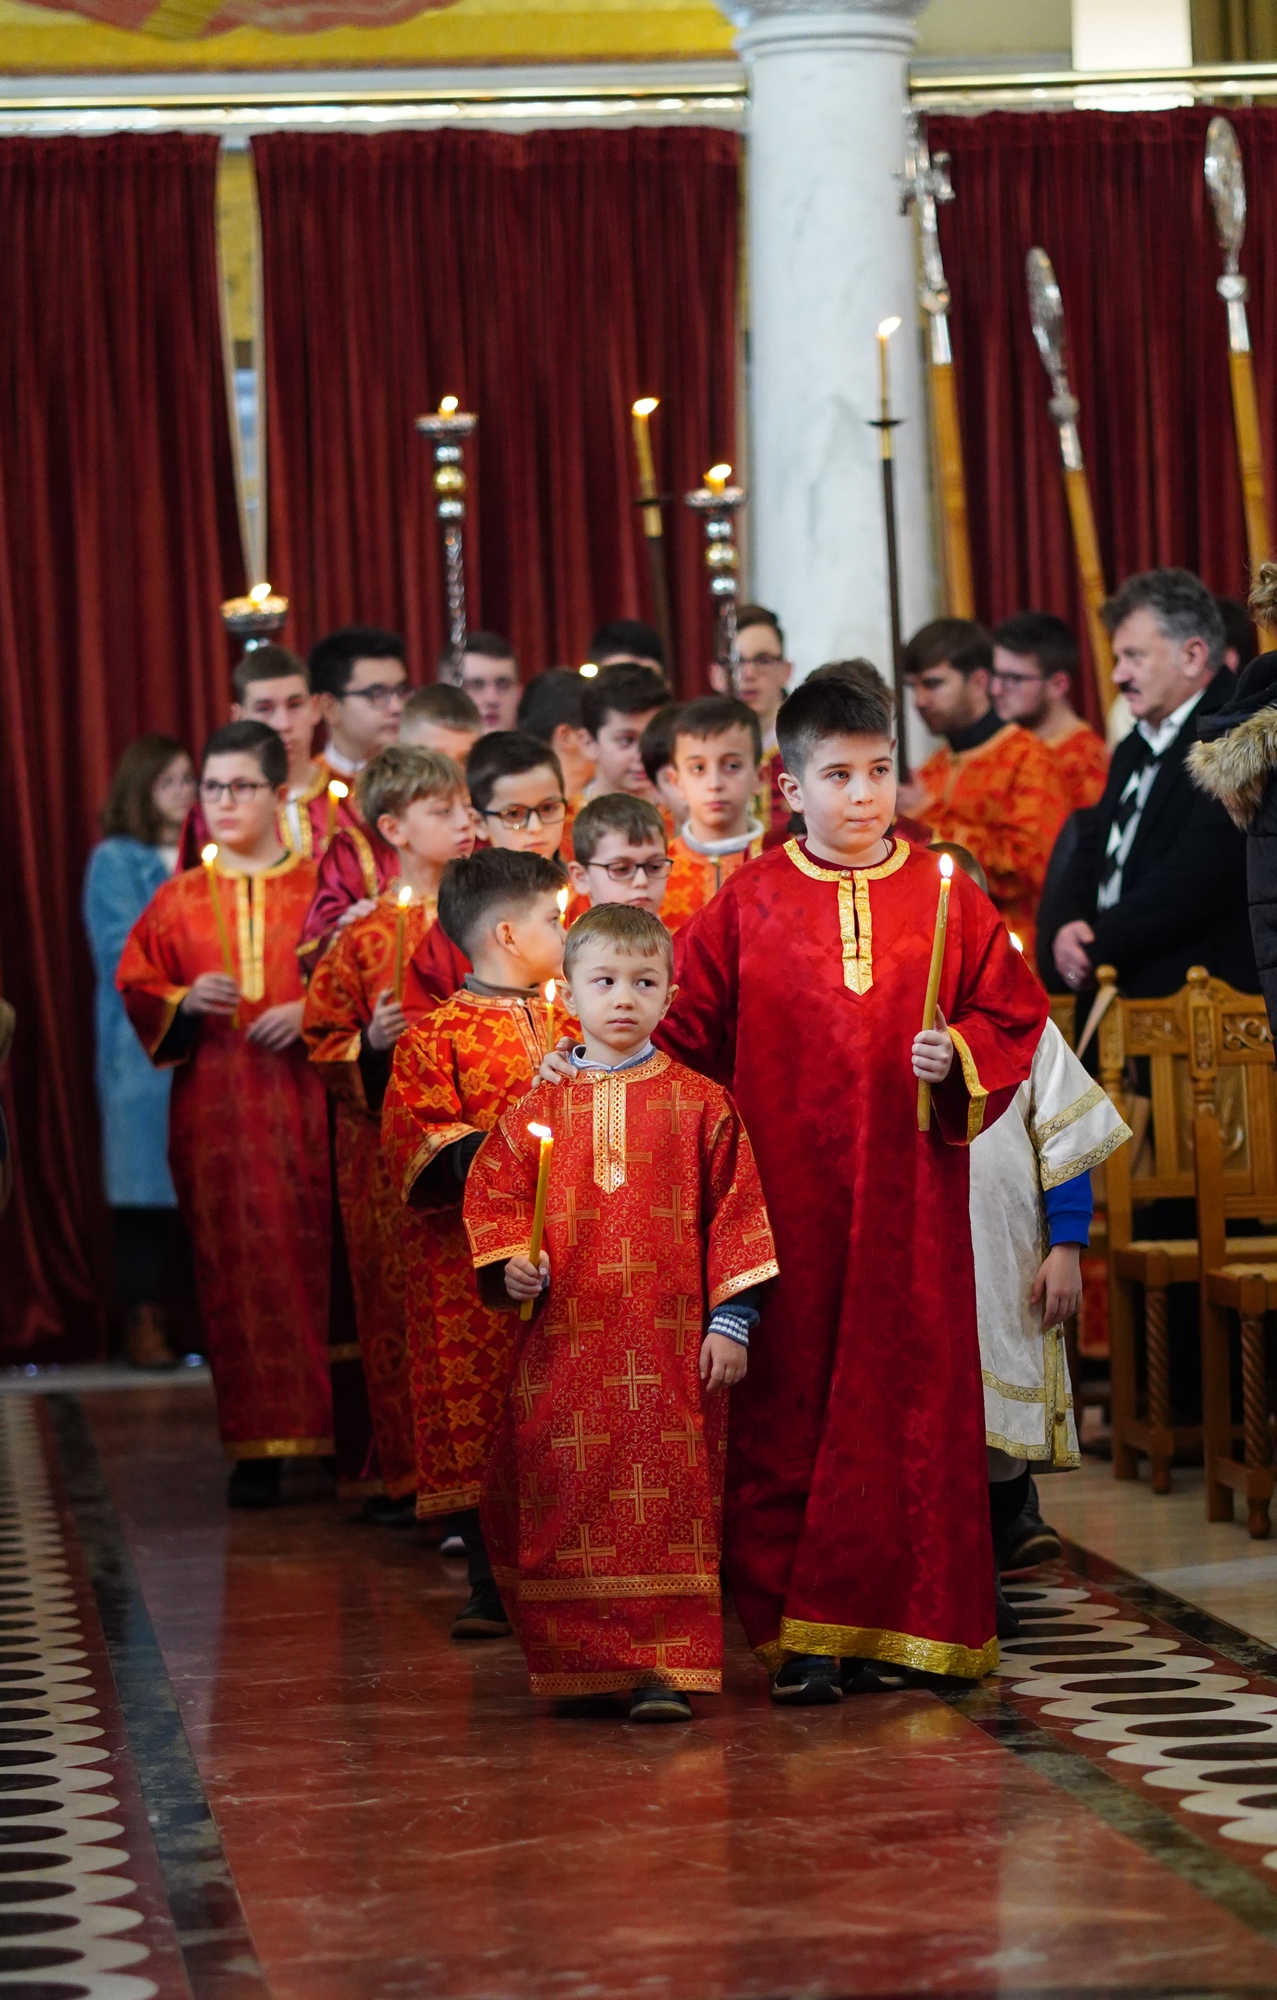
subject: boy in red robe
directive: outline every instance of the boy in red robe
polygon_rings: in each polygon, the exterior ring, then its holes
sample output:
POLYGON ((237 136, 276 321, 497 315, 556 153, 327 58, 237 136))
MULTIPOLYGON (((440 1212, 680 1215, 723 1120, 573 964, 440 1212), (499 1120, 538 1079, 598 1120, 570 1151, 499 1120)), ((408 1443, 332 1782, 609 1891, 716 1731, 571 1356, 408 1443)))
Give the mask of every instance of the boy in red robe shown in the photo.
POLYGON ((738 869, 763 851, 766 826, 752 814, 761 780, 762 740, 758 718, 751 708, 729 696, 707 696, 684 705, 673 724, 673 762, 676 781, 687 806, 687 816, 671 844, 672 869, 662 911, 664 924, 675 932, 704 906, 738 869))
POLYGON ((569 1018, 559 1001, 547 1001, 542 988, 561 973, 564 938, 557 899, 565 878, 558 864, 542 855, 487 848, 449 866, 439 887, 439 927, 474 966, 461 989, 399 1038, 383 1106, 382 1139, 387 1170, 400 1200, 429 1217, 430 1229, 404 1235, 406 1307, 416 1442, 417 1516, 460 1514, 472 1595, 452 1627, 454 1638, 497 1636, 510 1631, 485 1552, 477 1514, 482 1478, 503 1409, 513 1333, 507 1316, 480 1303, 461 1212, 467 1173, 485 1134, 528 1091, 545 1051, 553 1047, 569 1018), (420 1386, 436 1380, 441 1384, 449 1431, 447 1452, 436 1448, 433 1409, 420 1386))
POLYGON ((579 813, 572 829, 573 860, 568 864, 573 893, 567 911, 569 925, 590 908, 602 904, 627 904, 660 916, 671 869, 664 820, 654 804, 627 793, 610 793, 589 802, 579 813))
POLYGON ((1047 1004, 990 903, 961 875, 953 879, 936 1030, 920 1033, 937 910, 937 860, 889 834, 895 802, 890 703, 870 687, 831 678, 802 685, 780 710, 781 785, 808 832, 738 872, 678 937, 678 992, 655 1041, 678 1060, 732 1089, 757 1157, 782 1276, 767 1300, 730 1421, 724 1567, 750 1642, 773 1673, 777 1700, 836 1702, 844 1689, 882 1685, 876 1662, 974 1678, 997 1662, 983 1411, 965 1149, 1029 1075, 1047 1004), (931 1130, 918 1131, 918 1078, 932 1084, 931 1130))
POLYGON ((274 817, 287 785, 287 756, 277 733, 258 722, 237 722, 216 731, 205 748, 199 791, 217 857, 162 884, 128 938, 116 979, 143 1047, 158 1066, 176 1065, 170 1112, 170 1159, 181 1210, 193 1241, 201 1319, 208 1339, 223 1444, 236 1465, 228 1491, 231 1506, 276 1505, 282 1458, 332 1454, 332 1411, 327 1360, 330 1204, 325 1093, 300 1041, 303 1004, 296 948, 315 882, 315 864, 282 846, 274 817))
MULTIPOLYGON (((394 1046, 408 1027, 460 984, 467 967, 457 954, 446 994, 428 990, 415 956, 435 920, 438 885, 445 865, 473 849, 473 826, 462 772, 446 755, 396 744, 378 753, 359 776, 360 813, 399 854, 399 872, 369 913, 343 930, 316 969, 307 992, 303 1034, 311 1056, 336 1103, 336 1179, 355 1301, 358 1338, 382 1490, 366 1504, 368 1517, 386 1522, 415 1517, 416 1470, 409 1362, 405 1328, 403 1233, 424 1228, 424 1219, 404 1210, 381 1153, 380 1119, 394 1046)), ((436 1380, 421 1386, 420 1397, 434 1440, 446 1445, 447 1428, 436 1380)))
POLYGON ((777 1273, 766 1211, 748 1139, 726 1091, 654 1050, 650 1037, 669 1004, 674 946, 659 918, 635 906, 604 905, 587 912, 567 934, 568 1001, 582 1026, 570 1083, 542 1085, 504 1116, 478 1156, 467 1183, 465 1221, 484 1296, 509 1307, 549 1292, 526 1330, 516 1318, 512 1391, 483 1493, 482 1524, 502 1597, 528 1661, 534 1694, 629 1693, 631 1721, 685 1720, 692 1715, 687 1690, 721 1690, 722 1631, 718 1573, 726 1412, 720 1391, 742 1380, 762 1284, 777 1273), (539 1155, 538 1126, 554 1131, 544 1252, 535 1268, 528 1255, 539 1155))

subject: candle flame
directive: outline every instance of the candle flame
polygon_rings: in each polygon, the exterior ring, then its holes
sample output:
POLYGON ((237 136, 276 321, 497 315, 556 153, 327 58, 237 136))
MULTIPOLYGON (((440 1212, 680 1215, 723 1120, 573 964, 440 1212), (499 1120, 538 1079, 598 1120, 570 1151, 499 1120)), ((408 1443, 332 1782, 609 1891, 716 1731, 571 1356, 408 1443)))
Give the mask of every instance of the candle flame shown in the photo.
POLYGON ((581 677, 592 678, 598 675, 599 669, 596 663, 588 661, 583 663, 579 669, 581 677))
POLYGON ((942 877, 947 880, 953 876, 954 865, 952 857, 946 853, 939 857, 939 868, 942 877))
POLYGON ((451 416, 457 413, 459 405, 457 396, 448 396, 442 397, 439 408, 440 415, 451 416))
POLYGON ((405 884, 398 893, 398 903, 401 909, 406 909, 413 900, 413 892, 410 885, 405 884))
POLYGON ((526 1129, 544 1143, 551 1141, 553 1137, 552 1129, 547 1126, 531 1121, 526 1129))
POLYGON ((732 472, 732 465, 725 463, 720 463, 713 466, 705 473, 705 485, 715 494, 721 495, 732 472))
POLYGON ((557 902, 560 918, 566 917, 569 895, 566 886, 557 893, 557 902))
POLYGON ((269 582, 263 581, 253 586, 248 593, 251 600, 259 604, 263 603, 271 596, 271 587, 269 582))
POLYGON ((879 323, 877 330, 877 337, 884 341, 888 340, 900 326, 902 322, 900 316, 890 316, 879 323))
POLYGON ((1018 952, 1023 953, 1024 947, 1022 940, 1013 930, 1008 933, 1012 947, 1018 952))
POLYGON ((349 787, 339 779, 335 778, 329 782, 327 789, 330 798, 336 801, 346 798, 349 794, 349 787))
POLYGON ((635 401, 632 407, 632 415, 642 418, 648 418, 659 405, 659 399, 648 396, 635 401))
POLYGON ((210 842, 201 849, 201 861, 206 867, 210 867, 216 862, 219 850, 216 843, 210 842))
POLYGON ((546 982, 544 989, 544 996, 547 1006, 553 1006, 556 995, 556 982, 552 979, 546 982))

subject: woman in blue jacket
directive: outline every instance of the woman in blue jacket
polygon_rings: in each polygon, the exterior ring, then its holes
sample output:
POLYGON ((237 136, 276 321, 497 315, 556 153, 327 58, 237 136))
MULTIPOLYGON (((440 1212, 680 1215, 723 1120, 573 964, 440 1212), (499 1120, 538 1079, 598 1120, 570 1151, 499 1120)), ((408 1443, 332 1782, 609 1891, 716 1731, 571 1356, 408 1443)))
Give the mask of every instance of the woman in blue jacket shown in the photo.
POLYGON ((169 1073, 154 1069, 128 1021, 114 979, 128 933, 161 884, 175 869, 181 828, 196 794, 193 767, 187 752, 174 739, 158 734, 139 738, 122 754, 102 816, 103 839, 91 853, 85 881, 83 910, 96 972, 96 1076, 102 1126, 104 1179, 112 1220, 115 1293, 126 1314, 126 1355, 135 1366, 168 1367, 176 1363, 166 1335, 163 1299, 169 1286, 178 1208, 168 1165, 169 1073))

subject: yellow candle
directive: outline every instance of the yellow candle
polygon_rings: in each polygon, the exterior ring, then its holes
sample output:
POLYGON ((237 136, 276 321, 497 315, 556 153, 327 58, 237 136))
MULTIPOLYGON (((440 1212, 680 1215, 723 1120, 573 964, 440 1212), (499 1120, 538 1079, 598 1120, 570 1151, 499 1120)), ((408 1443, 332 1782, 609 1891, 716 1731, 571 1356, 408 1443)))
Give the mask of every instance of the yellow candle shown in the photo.
MULTIPOLYGON (((538 1172, 531 1237, 529 1249, 529 1259, 534 1268, 538 1267, 543 1244, 544 1225, 553 1143, 552 1128, 531 1122, 528 1129, 540 1142, 538 1172)), ((520 1310, 520 1318, 525 1321, 531 1318, 534 1300, 524 1300, 520 1310)))
MULTIPOLYGON (((952 858, 946 854, 940 857, 939 865, 941 878, 935 928, 921 1030, 928 1032, 934 1028, 947 932, 947 918, 953 868, 952 858)), ((918 1083, 917 1114, 918 1129, 922 1132, 930 1130, 931 1112, 931 1085, 924 1079, 918 1083)))
POLYGON ((397 900, 396 937, 393 982, 393 995, 396 1003, 401 1003, 403 995, 406 925, 407 910, 413 900, 413 892, 410 885, 405 884, 399 892, 397 900))
MULTIPOLYGON (((546 1048, 548 1053, 554 1046, 554 1025, 553 1012, 556 994, 556 982, 552 979, 547 981, 544 990, 546 1029, 546 1048)), ((562 905, 560 915, 564 914, 562 905)))
POLYGON ((899 316, 893 316, 881 322, 877 329, 877 336, 879 352, 879 369, 881 416, 885 421, 890 413, 888 358, 888 342, 901 323, 899 316))
POLYGON ((348 796, 349 789, 345 783, 339 779, 332 779, 327 788, 327 844, 331 845, 336 828, 339 803, 348 796))
POLYGON ((565 922, 569 898, 569 893, 566 886, 558 891, 557 900, 560 921, 565 922))
POLYGON ((705 485, 715 497, 721 497, 725 490, 727 482, 731 475, 732 469, 730 464, 720 463, 710 468, 705 475, 705 485))
POLYGON ((446 396, 441 399, 439 414, 446 417, 454 416, 459 408, 458 398, 454 396, 446 396))
POLYGON ((216 843, 209 842, 201 851, 201 858, 205 871, 216 922, 225 974, 231 978, 235 977, 230 941, 217 882, 216 867, 218 848, 216 843))

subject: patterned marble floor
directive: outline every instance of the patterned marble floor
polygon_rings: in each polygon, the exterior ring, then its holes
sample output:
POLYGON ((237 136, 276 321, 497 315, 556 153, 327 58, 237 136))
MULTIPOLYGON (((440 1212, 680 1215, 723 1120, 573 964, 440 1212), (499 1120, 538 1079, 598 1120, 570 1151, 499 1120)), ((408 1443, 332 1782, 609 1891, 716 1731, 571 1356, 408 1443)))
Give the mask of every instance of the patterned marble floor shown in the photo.
POLYGON ((1079 1539, 1064 1561, 1015 1585, 1025 1629, 985 1684, 855 1700, 826 1711, 776 1712, 732 1620, 727 1692, 685 1729, 640 1730, 612 1704, 534 1704, 511 1641, 461 1649, 446 1638, 464 1579, 417 1536, 343 1522, 317 1470, 298 1469, 277 1515, 229 1517, 206 1385, 128 1391, 85 1385, 0 1398, 0 2000, 266 2000, 850 2000, 851 1995, 989 2000, 1277 1995, 1277 1620, 1228 1625, 1204 1603, 1239 1588, 1258 1602, 1270 1573, 1242 1531, 1195 1526, 1191 1484, 1164 1503, 1095 1469, 1044 1488, 1048 1514, 1079 1539))

